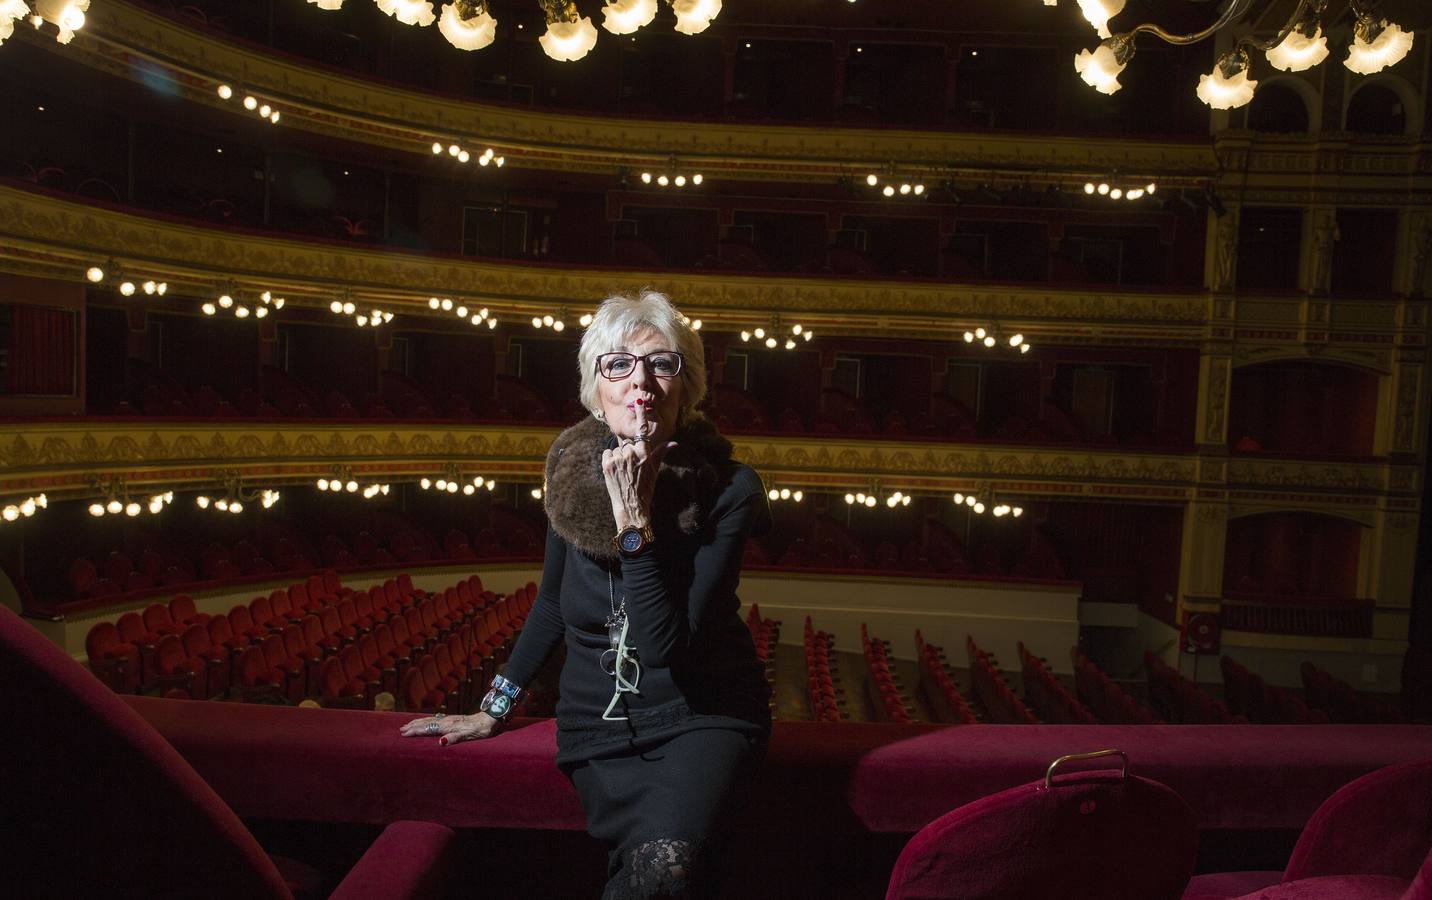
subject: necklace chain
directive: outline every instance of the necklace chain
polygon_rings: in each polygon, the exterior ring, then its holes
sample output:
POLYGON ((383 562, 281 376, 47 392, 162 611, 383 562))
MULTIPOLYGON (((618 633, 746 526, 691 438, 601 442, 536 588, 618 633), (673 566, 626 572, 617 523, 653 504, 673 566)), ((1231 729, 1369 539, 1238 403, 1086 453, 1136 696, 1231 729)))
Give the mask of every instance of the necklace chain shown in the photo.
POLYGON ((609 568, 607 571, 609 584, 609 604, 611 612, 610 616, 607 622, 607 626, 619 625, 624 621, 626 616, 625 603, 625 596, 623 596, 620 607, 618 607, 615 597, 613 576, 612 572, 609 568))

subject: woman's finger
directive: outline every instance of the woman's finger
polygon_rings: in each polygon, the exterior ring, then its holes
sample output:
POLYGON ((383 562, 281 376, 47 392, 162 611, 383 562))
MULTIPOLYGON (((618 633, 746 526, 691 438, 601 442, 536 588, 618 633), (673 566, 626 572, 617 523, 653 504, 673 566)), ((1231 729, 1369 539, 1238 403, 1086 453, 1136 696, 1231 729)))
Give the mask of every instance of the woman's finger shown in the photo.
POLYGON ((645 436, 647 432, 646 405, 644 401, 637 399, 635 407, 636 432, 638 436, 645 436))
POLYGON ((433 717, 425 717, 409 721, 400 727, 400 734, 405 737, 424 736, 436 736, 444 732, 445 726, 444 719, 433 717), (437 730, 430 729, 433 724, 437 724, 437 730))

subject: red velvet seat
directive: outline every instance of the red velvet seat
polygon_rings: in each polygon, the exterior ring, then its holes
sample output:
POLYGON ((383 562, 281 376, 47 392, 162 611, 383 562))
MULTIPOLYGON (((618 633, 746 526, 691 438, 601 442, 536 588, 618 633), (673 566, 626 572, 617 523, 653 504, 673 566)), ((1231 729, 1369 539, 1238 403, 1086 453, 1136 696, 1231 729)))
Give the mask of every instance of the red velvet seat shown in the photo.
MULTIPOLYGON (((345 625, 338 609, 332 606, 323 606, 318 611, 318 616, 323 628, 325 635, 338 641, 338 647, 332 648, 338 650, 341 646, 356 640, 358 635, 356 628, 350 625, 345 625)), ((323 646, 331 646, 327 644, 323 646)))
POLYGON ((259 641, 269 633, 269 629, 258 625, 253 621, 251 609, 247 606, 240 604, 233 607, 228 614, 228 618, 231 629, 235 635, 245 637, 251 642, 259 641))
POLYGON ((176 687, 184 689, 192 697, 202 696, 206 671, 206 661, 188 654, 181 639, 175 635, 166 635, 157 645, 154 660, 155 677, 154 684, 161 692, 176 687))
POLYGON ((160 603, 152 603, 143 610, 142 617, 145 626, 151 634, 158 636, 167 635, 177 635, 182 633, 184 627, 173 620, 167 607, 160 603))
POLYGON ((234 633, 230 620, 227 616, 217 615, 212 617, 206 626, 209 634, 211 643, 216 647, 226 648, 231 654, 236 655, 238 651, 249 646, 251 642, 247 636, 234 633))
POLYGON ((890 878, 886 900, 953 898, 972 900, 1057 896, 1065 900, 1152 900, 1179 897, 1192 871, 1197 843, 1196 818, 1186 803, 1165 785, 1143 778, 1102 771, 1055 776, 1051 789, 1041 780, 994 794, 955 809, 921 829, 901 852, 890 878))
POLYGON ((1432 759, 1381 768, 1340 788, 1322 804, 1304 826, 1285 871, 1216 873, 1195 877, 1184 892, 1183 900, 1218 900, 1261 896, 1326 900, 1380 896, 1388 890, 1391 897, 1409 896, 1419 870, 1426 870, 1432 849, 1432 759))
POLYGON ((383 654, 379 647, 378 638, 374 632, 362 637, 356 646, 363 664, 362 676, 364 680, 376 686, 374 691, 385 691, 396 694, 397 686, 396 658, 383 654))
POLYGON ((181 637, 185 652, 193 659, 202 661, 203 668, 195 684, 196 691, 190 694, 196 699, 203 699, 228 693, 231 676, 229 651, 213 646, 207 628, 201 624, 194 624, 187 629, 181 637))
POLYGON ((302 700, 307 690, 308 680, 307 661, 289 652, 282 635, 271 635, 260 644, 265 664, 269 670, 265 678, 270 682, 277 681, 282 687, 283 696, 292 704, 296 704, 302 700), (274 672, 279 673, 279 677, 274 677, 274 672))
POLYGON ((287 592, 292 606, 296 613, 301 615, 311 613, 317 610, 321 605, 316 599, 309 596, 306 585, 300 582, 289 586, 287 592))
POLYGON ((261 628, 270 633, 278 631, 287 623, 278 618, 273 612, 271 598, 266 596, 256 596, 249 604, 250 613, 254 626, 261 628))
POLYGON ((327 653, 335 653, 341 646, 341 641, 335 636, 327 632, 319 616, 315 615, 308 615, 303 619, 302 626, 304 638, 307 643, 321 648, 327 653))
POLYGON ((292 602, 287 591, 282 589, 276 589, 269 594, 269 603, 275 622, 282 626, 300 621, 303 614, 293 609, 292 602))
POLYGON ((348 680, 342 661, 336 657, 330 657, 324 660, 319 672, 319 699, 324 707, 359 709, 364 706, 364 686, 361 682, 348 680))
POLYGON ((350 642, 371 630, 371 621, 365 626, 360 620, 354 601, 345 599, 338 602, 336 607, 341 624, 340 635, 350 642))
POLYGON ((138 689, 140 680, 140 661, 139 646, 122 640, 114 623, 103 621, 94 625, 87 634, 85 643, 88 662, 91 670, 99 680, 115 692, 131 692, 138 689))
MULTIPOLYGON (((156 730, 10 610, 0 609, 0 706, 12 720, 54 719, 65 723, 64 729, 20 729, 0 746, 0 763, 7 772, 63 772, 66 789, 57 791, 50 778, 7 778, 5 793, 6 819, 25 824, 18 845, 7 832, 6 895, 17 897, 85 897, 100 894, 111 900, 162 897, 204 897, 216 900, 277 900, 296 896, 283 872, 311 871, 300 862, 271 860, 231 809, 156 730)), ((340 900, 442 896, 452 861, 453 833, 445 827, 415 821, 390 824, 331 896, 340 900)))
POLYGON ((370 632, 380 622, 386 621, 386 614, 379 611, 374 610, 369 594, 365 592, 356 592, 349 595, 357 618, 356 623, 363 632, 370 632))
POLYGON ((261 647, 251 646, 239 653, 235 678, 238 696, 241 702, 253 702, 260 699, 278 701, 285 700, 285 674, 269 665, 261 647))
POLYGON ((120 616, 116 622, 119 639, 122 643, 129 643, 139 648, 140 656, 140 665, 139 678, 141 687, 148 687, 153 677, 153 656, 159 636, 149 633, 138 613, 130 612, 120 616))
POLYGON ((401 603, 389 600, 382 585, 373 585, 367 593, 371 604, 375 611, 381 610, 389 619, 401 612, 402 608, 401 603))
POLYGON ((176 595, 170 600, 169 609, 171 619, 180 625, 187 626, 198 624, 206 624, 212 616, 206 613, 199 613, 196 609, 193 599, 187 594, 181 593, 176 595))
POLYGON ((389 608, 400 609, 412 605, 412 595, 404 594, 400 589, 398 583, 395 579, 387 579, 382 586, 389 608))

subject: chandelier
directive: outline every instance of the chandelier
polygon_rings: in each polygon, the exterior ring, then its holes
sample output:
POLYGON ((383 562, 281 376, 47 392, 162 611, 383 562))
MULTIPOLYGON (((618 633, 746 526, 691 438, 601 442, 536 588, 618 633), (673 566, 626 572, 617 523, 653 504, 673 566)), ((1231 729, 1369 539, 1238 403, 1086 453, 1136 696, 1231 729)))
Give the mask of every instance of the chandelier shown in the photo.
MULTIPOLYGON (((471 51, 487 47, 495 41, 497 21, 488 11, 488 0, 454 0, 441 6, 440 13, 435 11, 431 0, 373 0, 383 13, 405 24, 425 27, 437 22, 440 33, 456 48, 471 51)), ((574 61, 582 58, 595 46, 598 36, 590 17, 581 16, 573 0, 536 0, 543 12, 547 28, 538 41, 544 53, 556 61, 574 61)), ((628 35, 649 24, 655 18, 660 0, 609 0, 602 8, 604 29, 614 35, 628 35)), ((722 0, 663 0, 671 7, 676 19, 675 31, 694 36, 706 30, 722 9, 722 0)), ((0 42, 8 35, 7 5, 24 7, 23 0, 0 0, 0 42)), ((341 9, 344 0, 306 0, 319 9, 333 11, 341 9)), ((68 2, 87 5, 88 0, 41 0, 45 2, 68 2)))
MULTIPOLYGON (((1322 32, 1322 17, 1328 0, 1301 0, 1276 36, 1262 41, 1250 36, 1238 37, 1232 49, 1220 55, 1211 73, 1201 76, 1195 94, 1213 109, 1230 109, 1246 105, 1252 98, 1257 82, 1249 78, 1251 63, 1250 50, 1263 52, 1271 66, 1289 72, 1303 71, 1322 62, 1328 56, 1327 39, 1322 32)), ((1232 0, 1214 23, 1199 32, 1175 35, 1152 23, 1142 23, 1129 30, 1111 34, 1107 22, 1123 10, 1126 0, 1077 0, 1081 10, 1103 40, 1095 50, 1082 50, 1074 59, 1075 70, 1085 82, 1104 94, 1113 94, 1121 88, 1118 78, 1134 54, 1136 35, 1147 32, 1170 44, 1187 45, 1202 41, 1244 16, 1255 0, 1232 0)), ((1358 74, 1373 74, 1402 60, 1410 49, 1414 36, 1377 12, 1381 0, 1349 0, 1355 18, 1354 39, 1343 65, 1358 74)))

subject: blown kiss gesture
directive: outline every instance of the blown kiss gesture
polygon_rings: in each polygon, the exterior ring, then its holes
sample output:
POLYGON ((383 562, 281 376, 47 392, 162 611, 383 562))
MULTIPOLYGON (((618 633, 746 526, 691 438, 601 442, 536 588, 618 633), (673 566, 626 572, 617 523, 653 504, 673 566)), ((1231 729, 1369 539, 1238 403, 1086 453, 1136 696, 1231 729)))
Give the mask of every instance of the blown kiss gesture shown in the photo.
POLYGON ((652 497, 661 462, 667 452, 678 445, 673 441, 657 441, 658 436, 664 431, 667 436, 674 432, 674 423, 648 420, 648 412, 654 409, 653 397, 633 388, 629 393, 627 406, 635 423, 634 434, 623 436, 616 422, 608 418, 619 441, 618 447, 603 451, 602 466, 617 531, 629 527, 643 528, 649 526, 652 497))

